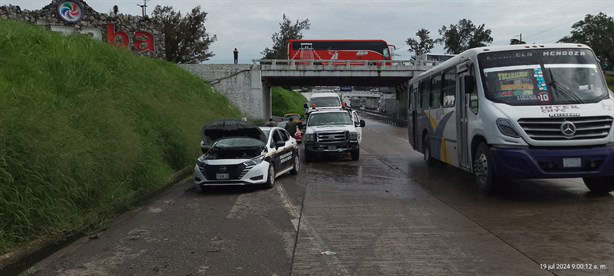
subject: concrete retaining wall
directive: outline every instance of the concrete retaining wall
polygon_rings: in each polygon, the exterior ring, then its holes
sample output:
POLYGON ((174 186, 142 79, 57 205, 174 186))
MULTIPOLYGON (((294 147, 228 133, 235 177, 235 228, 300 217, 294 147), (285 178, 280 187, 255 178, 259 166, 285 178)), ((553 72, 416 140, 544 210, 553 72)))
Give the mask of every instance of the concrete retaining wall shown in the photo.
POLYGON ((254 119, 267 119, 270 115, 270 101, 270 88, 263 89, 263 84, 260 77, 260 70, 259 65, 251 65, 241 64, 237 65, 231 64, 181 64, 180 67, 208 82, 214 87, 215 91, 227 97, 231 103, 238 107, 246 117, 254 119))

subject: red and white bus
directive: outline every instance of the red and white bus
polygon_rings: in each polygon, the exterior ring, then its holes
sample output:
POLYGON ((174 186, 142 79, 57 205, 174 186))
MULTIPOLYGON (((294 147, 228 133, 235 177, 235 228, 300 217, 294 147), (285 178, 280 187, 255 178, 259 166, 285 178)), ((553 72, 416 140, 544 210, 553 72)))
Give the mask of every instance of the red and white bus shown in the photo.
POLYGON ((388 45, 386 41, 382 40, 289 40, 288 45, 288 59, 295 60, 392 60, 392 54, 391 49, 397 49, 392 45, 388 45))

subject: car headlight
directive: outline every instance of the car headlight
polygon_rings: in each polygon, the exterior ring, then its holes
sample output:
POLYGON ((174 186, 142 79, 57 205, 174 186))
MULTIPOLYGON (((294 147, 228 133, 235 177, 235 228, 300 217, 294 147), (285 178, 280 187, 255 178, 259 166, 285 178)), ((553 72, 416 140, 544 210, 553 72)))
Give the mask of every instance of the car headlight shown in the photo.
POLYGON ((304 138, 305 142, 311 142, 315 141, 315 135, 313 134, 305 134, 303 138, 304 138))
POLYGON ((243 163, 246 166, 254 166, 259 164, 264 160, 265 156, 266 155, 261 155, 247 161, 243 163))
POLYGON ((358 133, 356 132, 350 132, 349 135, 349 139, 352 140, 358 140, 358 133))
POLYGON ((205 164, 206 160, 205 155, 201 155, 197 160, 196 162, 198 166, 204 166, 206 163, 205 164))
POLYGON ((519 138, 520 136, 518 132, 515 129, 511 121, 507 119, 500 118, 496 120, 496 123, 501 133, 504 135, 515 138, 519 138))

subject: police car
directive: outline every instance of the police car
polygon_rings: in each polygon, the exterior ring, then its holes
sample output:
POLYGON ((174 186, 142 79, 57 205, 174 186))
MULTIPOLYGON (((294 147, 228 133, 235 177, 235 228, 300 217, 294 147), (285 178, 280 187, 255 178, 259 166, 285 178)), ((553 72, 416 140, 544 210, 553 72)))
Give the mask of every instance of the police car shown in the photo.
POLYGON ((286 130, 278 127, 259 127, 246 121, 230 120, 221 120, 210 123, 203 127, 202 134, 202 141, 212 141, 211 146, 207 146, 207 152, 198 158, 194 169, 194 177, 195 183, 204 189, 208 186, 241 185, 256 185, 261 184, 269 188, 273 187, 276 178, 286 173, 298 174, 299 168, 299 152, 296 140, 290 136, 286 130))

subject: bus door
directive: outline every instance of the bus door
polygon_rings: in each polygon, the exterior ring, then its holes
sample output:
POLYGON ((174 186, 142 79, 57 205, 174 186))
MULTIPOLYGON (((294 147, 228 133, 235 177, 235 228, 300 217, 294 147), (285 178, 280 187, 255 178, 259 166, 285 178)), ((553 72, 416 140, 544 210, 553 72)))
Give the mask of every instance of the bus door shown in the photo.
POLYGON ((409 101, 408 106, 408 138, 412 148, 416 149, 417 145, 416 144, 417 112, 416 107, 417 109, 417 102, 419 105, 418 98, 418 91, 417 87, 418 83, 414 83, 409 89, 409 93, 408 98, 409 101))
POLYGON ((466 77, 471 77, 470 69, 472 64, 468 62, 457 66, 457 97, 458 101, 457 108, 457 135, 458 147, 459 167, 467 170, 471 170, 471 164, 469 152, 470 152, 470 148, 468 140, 468 116, 471 91, 466 91, 466 77))

